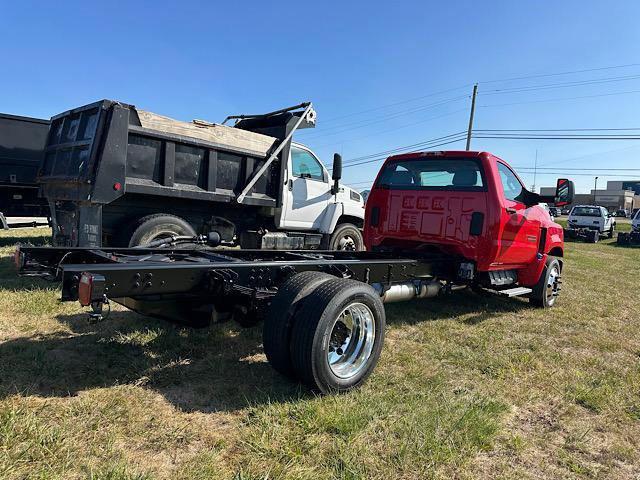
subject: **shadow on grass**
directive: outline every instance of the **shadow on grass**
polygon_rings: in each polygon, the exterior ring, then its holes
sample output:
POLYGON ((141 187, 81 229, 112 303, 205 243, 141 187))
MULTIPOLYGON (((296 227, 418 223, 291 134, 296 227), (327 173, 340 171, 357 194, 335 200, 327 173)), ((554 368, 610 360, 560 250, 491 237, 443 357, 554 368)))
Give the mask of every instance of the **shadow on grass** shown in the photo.
POLYGON ((444 320, 453 317, 464 317, 463 323, 469 325, 478 324, 501 313, 514 312, 523 309, 533 308, 526 299, 501 297, 488 292, 476 292, 469 289, 441 296, 431 299, 426 299, 386 305, 387 324, 401 325, 405 324, 412 325, 428 321, 444 320))
POLYGON ((186 411, 232 411, 251 405, 295 400, 309 394, 297 384, 287 380, 272 369, 262 355, 261 328, 242 329, 231 323, 215 325, 207 329, 190 329, 180 328, 166 322, 141 316, 132 312, 114 312, 108 320, 95 324, 88 324, 85 315, 62 315, 57 318, 68 325, 72 333, 41 334, 14 339, 0 344, 0 398, 13 394, 59 397, 74 395, 83 390, 125 384, 141 385, 160 393, 177 407, 186 411))
POLYGON ((37 277, 24 277, 18 276, 13 260, 13 257, 8 257, 0 257, 0 289, 17 290, 31 290, 39 288, 57 288, 58 284, 53 282, 49 282, 37 277))
MULTIPOLYGON (((281 376, 267 363, 262 350, 262 330, 260 326, 244 329, 231 322, 200 329, 181 328, 170 323, 127 311, 112 313, 108 319, 98 323, 88 323, 86 314, 58 315, 58 320, 68 326, 70 331, 40 334, 13 339, 0 344, 0 398, 13 394, 59 397, 74 395, 83 390, 125 384, 141 385, 160 393, 177 407, 186 411, 233 411, 247 406, 271 402, 293 401, 311 394, 301 386, 281 376)), ((415 324, 419 322, 440 320, 462 315, 466 324, 475 325, 501 312, 510 312, 529 307, 525 301, 463 291, 434 299, 387 305, 388 324, 415 324)))

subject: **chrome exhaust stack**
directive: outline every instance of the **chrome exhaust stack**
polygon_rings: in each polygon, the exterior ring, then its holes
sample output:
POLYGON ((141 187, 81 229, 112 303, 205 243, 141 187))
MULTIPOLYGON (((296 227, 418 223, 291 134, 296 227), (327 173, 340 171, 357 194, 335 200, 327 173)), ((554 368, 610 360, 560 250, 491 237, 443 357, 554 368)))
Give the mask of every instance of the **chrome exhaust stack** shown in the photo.
POLYGON ((443 290, 444 286, 442 283, 436 280, 417 280, 413 281, 391 285, 386 291, 384 285, 380 283, 375 283, 371 285, 379 294, 383 303, 390 303, 406 301, 416 298, 431 298, 436 296, 443 290))

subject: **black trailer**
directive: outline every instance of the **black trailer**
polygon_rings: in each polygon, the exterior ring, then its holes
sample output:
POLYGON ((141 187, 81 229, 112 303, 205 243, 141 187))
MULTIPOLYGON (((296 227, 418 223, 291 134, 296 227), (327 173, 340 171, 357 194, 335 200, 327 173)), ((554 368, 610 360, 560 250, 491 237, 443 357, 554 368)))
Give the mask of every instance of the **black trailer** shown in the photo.
POLYGON ((18 225, 13 224, 5 217, 46 217, 50 215, 47 201, 39 196, 36 178, 42 159, 49 128, 49 120, 4 114, 0 114, 0 228, 6 228, 12 226, 28 226, 34 223, 30 222, 18 225))
POLYGON ((383 343, 385 320, 383 303, 432 297, 466 287, 472 280, 473 264, 446 255, 412 252, 411 256, 377 252, 315 251, 214 250, 203 245, 200 249, 148 248, 126 248, 98 249, 47 247, 20 247, 16 252, 15 261, 20 274, 41 276, 62 282, 62 301, 76 301, 91 307, 93 318, 100 318, 111 300, 143 314, 159 317, 191 326, 200 327, 231 317, 247 326, 264 319, 263 342, 266 355, 273 367, 283 374, 302 380, 312 388, 322 392, 343 391, 359 386, 375 367, 383 343))

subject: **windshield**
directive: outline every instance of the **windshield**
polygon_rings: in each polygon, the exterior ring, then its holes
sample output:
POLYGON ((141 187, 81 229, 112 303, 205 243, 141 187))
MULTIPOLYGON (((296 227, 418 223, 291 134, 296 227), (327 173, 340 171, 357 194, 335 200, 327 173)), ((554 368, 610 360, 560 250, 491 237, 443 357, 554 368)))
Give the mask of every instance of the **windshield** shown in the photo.
POLYGON ((600 208, 594 207, 575 207, 571 213, 572 216, 601 217, 601 212, 600 208))
POLYGON ((409 159, 387 163, 381 173, 376 186, 381 188, 396 189, 473 191, 484 191, 483 177, 479 163, 474 160, 457 158, 445 159, 422 159, 409 159))

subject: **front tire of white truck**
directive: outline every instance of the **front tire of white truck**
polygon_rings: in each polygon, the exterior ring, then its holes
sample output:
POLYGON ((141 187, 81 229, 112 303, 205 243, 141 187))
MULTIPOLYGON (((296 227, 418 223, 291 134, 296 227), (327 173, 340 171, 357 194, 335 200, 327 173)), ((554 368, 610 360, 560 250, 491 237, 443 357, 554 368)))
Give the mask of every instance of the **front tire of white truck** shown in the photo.
POLYGON ((325 250, 352 251, 364 251, 364 242, 361 230, 355 225, 348 223, 344 223, 336 226, 335 230, 329 237, 325 245, 325 250))
MULTIPOLYGON (((128 241, 128 246, 133 247, 146 245, 151 242, 174 236, 187 236, 192 237, 196 236, 196 232, 188 222, 181 218, 174 215, 160 213, 146 216, 137 221, 132 230, 132 233, 128 241)), ((187 243, 181 248, 188 248, 187 243)))

